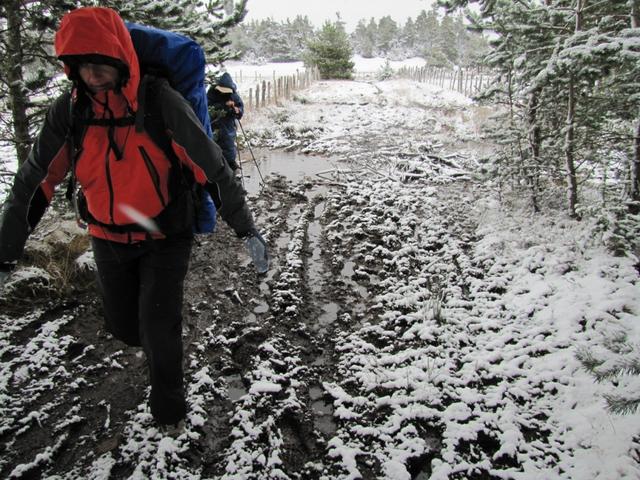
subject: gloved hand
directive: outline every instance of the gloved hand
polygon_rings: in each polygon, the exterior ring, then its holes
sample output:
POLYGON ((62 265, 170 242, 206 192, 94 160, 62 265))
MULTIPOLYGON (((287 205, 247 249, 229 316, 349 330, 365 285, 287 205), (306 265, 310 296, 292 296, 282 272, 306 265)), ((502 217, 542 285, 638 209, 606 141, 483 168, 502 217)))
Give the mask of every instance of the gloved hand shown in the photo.
POLYGON ((266 243, 264 239, 256 229, 251 229, 247 235, 243 237, 246 248, 258 273, 263 274, 267 272, 269 268, 269 256, 266 243))

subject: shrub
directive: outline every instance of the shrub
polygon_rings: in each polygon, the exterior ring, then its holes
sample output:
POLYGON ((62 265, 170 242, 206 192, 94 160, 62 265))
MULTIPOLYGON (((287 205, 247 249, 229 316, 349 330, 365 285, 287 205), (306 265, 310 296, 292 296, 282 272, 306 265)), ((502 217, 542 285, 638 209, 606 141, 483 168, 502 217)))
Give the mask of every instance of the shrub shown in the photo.
POLYGON ((317 39, 310 41, 307 45, 307 49, 304 55, 304 61, 307 66, 314 66, 318 68, 321 78, 326 79, 351 79, 354 67, 354 63, 350 61, 353 52, 347 35, 341 22, 332 22, 326 21, 317 39))

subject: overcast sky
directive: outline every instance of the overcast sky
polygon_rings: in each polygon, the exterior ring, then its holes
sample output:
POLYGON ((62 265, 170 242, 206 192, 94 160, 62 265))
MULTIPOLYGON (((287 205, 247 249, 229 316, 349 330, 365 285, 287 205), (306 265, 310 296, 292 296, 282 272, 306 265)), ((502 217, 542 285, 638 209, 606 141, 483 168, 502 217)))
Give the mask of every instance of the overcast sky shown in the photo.
POLYGON ((248 10, 247 21, 264 19, 270 17, 278 21, 288 19, 293 19, 298 15, 307 16, 314 26, 320 27, 327 20, 336 20, 336 12, 339 12, 342 19, 346 24, 346 29, 350 32, 354 30, 357 23, 360 19, 364 19, 368 22, 372 17, 378 20, 384 16, 390 16, 402 26, 409 17, 415 19, 422 9, 429 10, 434 0, 248 0, 248 10))

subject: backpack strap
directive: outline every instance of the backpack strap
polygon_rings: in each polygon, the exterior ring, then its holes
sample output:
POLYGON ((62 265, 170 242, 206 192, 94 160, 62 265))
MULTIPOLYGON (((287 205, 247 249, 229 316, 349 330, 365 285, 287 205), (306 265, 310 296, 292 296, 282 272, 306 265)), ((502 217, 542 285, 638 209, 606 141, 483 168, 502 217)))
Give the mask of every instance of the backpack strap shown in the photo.
POLYGON ((135 129, 138 134, 144 131, 144 123, 146 111, 148 85, 150 80, 150 75, 144 75, 140 84, 138 91, 138 110, 135 117, 135 129))
POLYGON ((163 119, 158 98, 161 90, 168 81, 167 79, 150 75, 145 75, 141 83, 144 87, 138 96, 139 109, 137 115, 142 111, 143 120, 136 118, 136 130, 140 122, 142 123, 146 132, 152 140, 165 154, 171 165, 171 175, 169 181, 169 191, 174 193, 184 189, 188 189, 193 182, 191 177, 189 180, 186 176, 192 173, 188 169, 184 169, 182 164, 172 147, 171 140, 167 133, 163 119))
POLYGON ((68 153, 70 161, 70 173, 65 196, 72 205, 75 213, 77 224, 86 229, 86 206, 79 197, 80 193, 77 187, 76 167, 78 159, 82 151, 82 140, 86 131, 86 125, 81 121, 79 112, 82 107, 82 96, 79 96, 76 87, 69 94, 69 105, 68 109, 69 117, 69 128, 66 135, 66 142, 68 146, 68 153))

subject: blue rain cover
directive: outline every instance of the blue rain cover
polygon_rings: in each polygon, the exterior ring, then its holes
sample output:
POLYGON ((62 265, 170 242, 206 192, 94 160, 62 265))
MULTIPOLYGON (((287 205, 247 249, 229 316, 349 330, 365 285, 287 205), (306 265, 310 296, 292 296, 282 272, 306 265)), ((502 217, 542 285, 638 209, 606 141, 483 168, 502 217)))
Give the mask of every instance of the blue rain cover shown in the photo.
MULTIPOLYGON (((205 58, 203 50, 198 43, 188 37, 172 32, 129 22, 125 22, 131 36, 134 48, 137 54, 141 70, 160 72, 179 93, 190 102, 206 133, 211 139, 213 135, 208 110, 205 83, 205 58)), ((216 222, 216 211, 215 206, 208 193, 203 189, 201 207, 198 211, 197 224, 195 228, 196 233, 210 233, 214 231, 216 222)))

